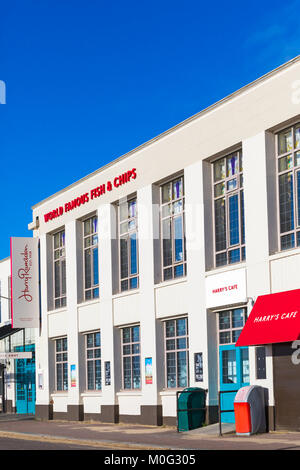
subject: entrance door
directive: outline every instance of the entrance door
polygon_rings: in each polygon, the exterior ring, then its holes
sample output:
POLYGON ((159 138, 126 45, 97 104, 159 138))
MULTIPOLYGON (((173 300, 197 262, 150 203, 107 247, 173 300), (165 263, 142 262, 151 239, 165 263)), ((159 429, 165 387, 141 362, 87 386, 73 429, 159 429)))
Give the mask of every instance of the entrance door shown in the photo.
MULTIPOLYGON (((32 351, 32 359, 16 359, 16 412, 20 414, 35 414, 35 390, 36 392, 35 383, 35 345, 25 345, 25 351, 32 351)), ((23 347, 16 347, 16 351, 24 351, 23 347)))
POLYGON ((237 309, 227 310, 219 313, 219 375, 221 411, 221 421, 225 423, 235 423, 234 411, 226 412, 223 410, 234 410, 234 400, 236 393, 240 388, 249 384, 249 366, 248 347, 242 347, 236 348, 235 344, 241 332, 246 320, 246 308, 235 308, 237 309))
MULTIPOLYGON (((234 400, 236 393, 240 388, 249 384, 249 367, 248 348, 237 348, 232 345, 224 345, 219 347, 220 375, 220 391, 225 393, 221 393, 221 410, 234 410, 234 400)), ((223 423, 235 423, 234 411, 226 412, 221 413, 221 419, 223 423)))

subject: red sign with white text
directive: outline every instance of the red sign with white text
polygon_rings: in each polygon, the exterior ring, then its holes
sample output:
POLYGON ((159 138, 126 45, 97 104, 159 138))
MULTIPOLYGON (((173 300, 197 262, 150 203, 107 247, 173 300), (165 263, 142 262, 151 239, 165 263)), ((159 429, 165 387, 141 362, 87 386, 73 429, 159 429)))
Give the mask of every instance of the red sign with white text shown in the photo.
POLYGON ((257 299, 235 346, 245 346, 286 342, 290 342, 300 338, 300 289, 295 290, 260 296, 257 299))
POLYGON ((78 207, 105 194, 107 192, 111 192, 114 188, 118 188, 123 185, 128 183, 133 180, 137 178, 136 168, 131 169, 117 176, 112 180, 107 181, 107 182, 100 185, 91 189, 90 191, 78 196, 72 200, 67 202, 63 205, 56 208, 45 214, 44 215, 44 220, 46 223, 63 215, 63 214, 73 210, 78 207))

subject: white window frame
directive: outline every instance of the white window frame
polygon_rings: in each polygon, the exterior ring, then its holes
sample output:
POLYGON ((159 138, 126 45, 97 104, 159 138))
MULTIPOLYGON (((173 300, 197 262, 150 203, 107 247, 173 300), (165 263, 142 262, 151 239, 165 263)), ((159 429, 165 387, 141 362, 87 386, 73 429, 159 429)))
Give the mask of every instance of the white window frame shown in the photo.
MULTIPOLYGON (((242 227, 241 204, 241 192, 244 198, 243 171, 240 167, 240 163, 243 158, 242 148, 240 147, 232 152, 216 159, 212 161, 212 170, 211 174, 212 178, 212 210, 214 249, 214 267, 216 268, 244 262, 246 259, 246 242, 242 243, 242 227), (226 237, 226 248, 216 251, 216 224, 215 205, 216 201, 224 198, 225 204, 225 221, 226 227, 225 231, 226 237), (234 195, 238 195, 238 209, 239 223, 238 227, 239 233, 239 243, 230 245, 230 228, 229 224, 230 220, 229 211, 229 200, 234 195), (227 176, 227 159, 235 155, 236 153, 238 156, 238 171, 235 175, 227 176), (225 161, 225 177, 217 181, 214 181, 214 165, 224 159, 225 161), (231 263, 229 261, 229 253, 239 248, 240 255, 240 259, 231 263), (225 193, 215 197, 215 187, 223 182, 225 189, 225 193), (231 190, 227 188, 227 183, 234 179, 235 177, 237 181, 237 187, 231 190), (226 263, 222 264, 217 264, 217 255, 226 254, 226 263)), ((244 238, 245 236, 245 207, 244 209, 243 215, 244 231, 244 238)))
POLYGON ((83 247, 83 279, 84 301, 86 301, 98 299, 100 294, 99 289, 99 239, 98 235, 99 225, 99 221, 97 215, 93 215, 86 218, 82 221, 83 247), (93 284, 94 268, 94 259, 92 255, 92 251, 97 247, 98 265, 98 284, 93 284), (91 287, 86 287, 86 274, 87 268, 86 264, 85 253, 89 250, 91 251, 90 258, 90 271, 91 287), (93 229, 93 221, 95 218, 97 221, 97 232, 90 231, 92 233, 85 235, 85 224, 89 223, 92 231, 93 229), (85 246, 86 242, 89 238, 92 244, 85 246), (96 238, 97 242, 93 244, 93 238, 96 238))
POLYGON ((67 304, 66 285, 66 264, 65 241, 65 229, 55 232, 52 236, 52 250, 53 272, 53 309, 65 308, 67 304), (59 289, 60 295, 56 297, 55 286, 56 286, 55 265, 59 261, 59 289), (55 237, 59 235, 59 246, 55 249, 55 237), (63 277, 63 271, 62 266, 64 262, 65 268, 65 274, 63 277), (64 244, 60 244, 62 239, 64 240, 64 244), (61 234, 64 234, 64 237, 62 238, 61 234), (58 254, 57 258, 55 257, 57 252, 58 254), (62 291, 65 290, 65 292, 62 291))
POLYGON ((125 201, 121 201, 118 205, 118 226, 119 264, 119 292, 125 292, 130 290, 139 289, 139 253, 138 230, 138 209, 137 198, 138 197, 134 196, 125 201), (136 234, 136 241, 137 251, 136 256, 137 272, 133 274, 130 274, 131 262, 131 254, 130 237, 132 234, 136 234), (122 271, 121 248, 121 239, 125 238, 127 239, 127 256, 128 276, 122 277, 122 271), (121 204, 129 204, 134 201, 136 202, 136 215, 133 217, 129 217, 121 220, 121 204), (121 233, 121 225, 128 222, 128 230, 121 233), (133 287, 130 287, 130 282, 137 277, 137 286, 133 287), (129 225, 134 221, 134 227, 130 230, 129 225), (127 282, 128 289, 123 288, 122 284, 124 285, 125 282, 127 282))
POLYGON ((297 174, 300 170, 300 165, 295 165, 295 157, 298 152, 300 156, 300 147, 295 147, 295 129, 300 127, 300 122, 298 121, 292 125, 283 128, 277 131, 275 135, 276 168, 276 178, 278 214, 278 251, 283 252, 289 249, 300 248, 300 242, 297 246, 297 234, 298 232, 300 237, 300 224, 298 224, 297 216, 299 208, 297 197, 297 182, 296 178, 297 174), (279 179, 281 175, 291 173, 292 173, 293 179, 293 207, 294 229, 286 231, 281 233, 280 222, 280 196, 279 179), (283 153, 279 153, 279 138, 281 134, 287 133, 291 130, 292 140, 292 146, 291 150, 283 153), (290 154, 292 157, 292 167, 285 170, 279 171, 279 160, 289 156, 290 154), (294 247, 281 248, 281 240, 283 236, 294 235, 294 247))
POLYGON ((69 381, 68 360, 68 340, 67 336, 63 336, 65 337, 57 338, 55 339, 54 344, 55 352, 54 350, 55 356, 55 390, 58 392, 66 392, 69 390, 69 386, 68 379, 69 381), (58 389, 57 364, 62 364, 62 378, 61 376, 62 389, 58 389), (61 351, 57 351, 57 345, 58 341, 61 341, 63 346, 66 339, 67 349, 62 349, 61 351), (64 388, 64 364, 66 365, 67 371, 67 388, 64 388), (58 361, 56 356, 60 354, 66 354, 67 356, 66 360, 58 361))
POLYGON ((86 333, 85 334, 85 342, 86 376, 86 389, 88 392, 93 391, 100 392, 102 389, 102 368, 101 347, 101 332, 102 331, 98 330, 97 331, 93 331, 86 333), (88 364, 89 362, 93 362, 94 385, 94 387, 93 388, 89 388, 88 372, 88 364), (93 335, 93 342, 95 341, 94 336, 99 333, 100 337, 100 345, 96 346, 88 347, 88 337, 89 335, 93 335), (96 361, 99 360, 100 362, 100 388, 96 388, 96 368, 95 361, 96 361), (89 358, 88 357, 88 351, 93 351, 93 357, 89 358), (100 352, 99 358, 95 356, 95 351, 97 350, 101 351, 100 352))
POLYGON ((122 391, 137 391, 141 390, 142 386, 142 372, 141 367, 142 369, 141 358, 142 358, 141 351, 141 328, 139 324, 124 326, 120 329, 121 337, 121 354, 122 376, 122 391), (131 382, 131 388, 125 388, 124 379, 124 358, 129 356, 130 360, 131 382), (140 364, 140 373, 139 377, 140 383, 140 387, 134 387, 134 383, 133 376, 134 378, 133 369, 133 357, 137 357, 135 356, 139 356, 140 364), (132 329, 136 327, 140 328, 139 329, 139 341, 132 341, 132 329), (124 330, 126 329, 130 329, 130 342, 124 342, 123 339, 124 330), (130 350, 131 350, 130 354, 124 354, 123 346, 130 346, 130 350), (139 349, 138 353, 132 353, 132 345, 138 345, 139 349))
POLYGON ((160 228, 161 238, 161 278, 162 282, 166 282, 171 280, 184 278, 187 274, 186 245, 185 215, 185 188, 184 175, 182 174, 176 177, 171 177, 160 185, 160 228), (164 266, 164 244, 163 221, 168 220, 168 218, 171 222, 171 242, 172 262, 170 265, 164 266), (183 259, 179 261, 175 261, 175 249, 174 226, 174 220, 180 215, 181 217, 181 227, 183 236, 182 241, 183 245, 182 247, 183 259), (167 202, 163 203, 163 189, 165 185, 174 183, 178 180, 181 180, 182 184, 182 196, 178 198, 173 198, 173 194, 171 200, 167 202), (170 204, 172 206, 182 200, 182 210, 180 213, 163 216, 163 209, 170 204), (182 264, 183 270, 183 274, 180 276, 175 276, 175 271, 176 267, 181 266, 182 264), (172 276, 166 280, 164 277, 164 272, 170 269, 172 270, 172 276))
POLYGON ((190 379, 189 374, 189 328, 188 315, 183 317, 169 318, 165 320, 163 325, 164 331, 164 351, 165 373, 165 390, 173 390, 182 389, 189 386, 190 379), (177 353, 185 350, 186 356, 186 362, 187 370, 186 385, 183 387, 179 386, 178 366, 177 353), (170 353, 175 353, 175 365, 176 373, 175 371, 176 383, 176 387, 168 387, 168 367, 167 355, 170 353), (179 320, 185 320, 186 335, 181 336, 177 336, 176 332, 177 328, 176 322, 179 320), (175 336, 166 336, 167 324, 170 321, 175 321, 175 336), (177 343, 176 345, 178 339, 186 339, 186 348, 177 348, 177 343), (175 349, 167 349, 167 340, 175 340, 175 349))

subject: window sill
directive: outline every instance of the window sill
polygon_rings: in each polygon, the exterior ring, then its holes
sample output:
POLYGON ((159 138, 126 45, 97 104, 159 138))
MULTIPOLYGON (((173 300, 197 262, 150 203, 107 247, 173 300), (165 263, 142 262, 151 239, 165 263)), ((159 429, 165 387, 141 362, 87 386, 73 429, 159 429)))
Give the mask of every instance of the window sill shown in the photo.
POLYGON ((165 389, 160 392, 160 396, 176 396, 176 393, 179 392, 183 391, 183 390, 188 387, 184 387, 184 388, 165 389))
POLYGON ((225 266, 222 266, 210 269, 205 271, 205 277, 215 274, 225 272, 231 271, 239 269, 246 268, 246 261, 243 261, 241 262, 229 264, 225 266))
POLYGON ((274 260, 292 256, 299 254, 300 254, 300 249, 299 247, 295 247, 290 249, 279 251, 275 253, 270 255, 269 258, 270 261, 274 261, 274 260))
POLYGON ((68 397, 68 391, 53 391, 55 392, 51 393, 51 397, 68 397))
POLYGON ((96 390, 94 391, 85 391, 81 393, 81 396, 84 397, 102 397, 102 392, 101 390, 97 391, 96 390))
POLYGON ((116 393, 117 396, 142 396, 142 391, 140 390, 131 390, 125 391, 127 390, 123 390, 121 391, 116 393))
POLYGON ((50 310, 49 309, 47 313, 49 314, 60 313, 68 312, 67 311, 67 307, 61 307, 63 308, 58 308, 50 310))
POLYGON ((170 286, 187 282, 187 276, 185 276, 177 279, 173 279, 169 281, 163 281, 159 283, 154 285, 154 289, 157 289, 165 287, 170 286))
POLYGON ((100 302, 100 298, 96 298, 98 299, 85 300, 81 301, 83 302, 77 303, 77 308, 89 305, 93 305, 98 303, 100 302))
POLYGON ((132 295, 139 294, 139 288, 135 289, 133 289, 115 294, 112 297, 112 299, 116 299, 121 298, 132 295))

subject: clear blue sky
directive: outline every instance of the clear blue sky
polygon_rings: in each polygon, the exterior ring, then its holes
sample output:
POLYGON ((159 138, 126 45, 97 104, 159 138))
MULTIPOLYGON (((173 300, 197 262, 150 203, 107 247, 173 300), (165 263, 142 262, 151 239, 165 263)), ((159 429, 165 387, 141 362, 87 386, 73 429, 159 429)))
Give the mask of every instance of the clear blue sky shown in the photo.
POLYGON ((31 206, 196 113, 299 54, 300 36, 300 1, 256 1, 246 2, 154 0, 149 1, 57 0, 0 0, 0 79, 6 83, 7 90, 6 105, 0 105, 1 210, 0 259, 9 256, 9 236, 31 236, 26 227, 32 220, 31 206))

